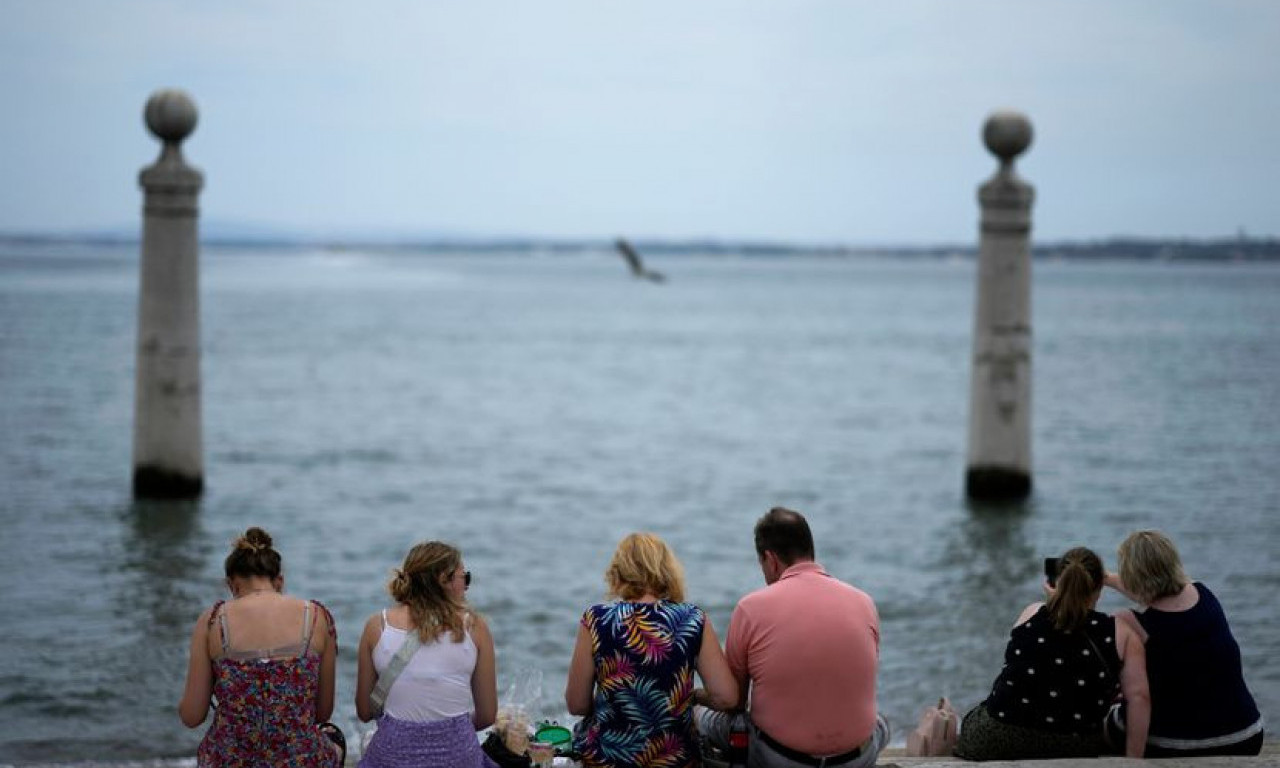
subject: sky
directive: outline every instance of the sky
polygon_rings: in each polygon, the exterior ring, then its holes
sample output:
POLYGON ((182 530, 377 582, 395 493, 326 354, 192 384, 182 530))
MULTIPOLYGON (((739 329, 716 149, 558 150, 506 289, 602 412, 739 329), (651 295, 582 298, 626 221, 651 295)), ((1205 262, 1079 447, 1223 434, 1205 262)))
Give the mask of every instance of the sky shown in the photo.
POLYGON ((997 166, 980 141, 983 122, 996 109, 1021 110, 1034 124, 1034 142, 1016 167, 1037 188, 1033 237, 1048 241, 1134 236, 1201 238, 1280 235, 1280 3, 1273 0, 700 0, 591 1, 381 0, 360 3, 320 0, 0 0, 0 234, 137 228, 142 200, 136 173, 159 153, 141 118, 146 99, 158 88, 181 87, 198 104, 199 124, 182 151, 205 174, 201 227, 326 237, 495 236, 570 238, 704 238, 846 245, 967 243, 977 237, 976 188, 997 166))

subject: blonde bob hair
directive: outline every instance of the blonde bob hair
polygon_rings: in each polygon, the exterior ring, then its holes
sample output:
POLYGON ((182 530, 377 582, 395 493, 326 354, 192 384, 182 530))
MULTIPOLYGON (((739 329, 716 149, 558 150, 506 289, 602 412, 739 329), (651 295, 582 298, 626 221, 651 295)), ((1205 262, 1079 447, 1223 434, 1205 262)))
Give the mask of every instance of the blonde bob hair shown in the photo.
POLYGON ((682 566, 672 551, 662 539, 651 533, 632 533, 621 540, 604 575, 609 595, 625 601, 634 601, 649 593, 657 598, 680 602, 684 600, 684 578, 682 566))
POLYGON ((1128 591, 1141 602, 1147 604, 1164 597, 1178 594, 1190 582, 1183 569, 1179 554, 1174 544, 1167 536, 1156 530, 1141 530, 1130 534, 1119 546, 1118 555, 1121 582, 1128 591))

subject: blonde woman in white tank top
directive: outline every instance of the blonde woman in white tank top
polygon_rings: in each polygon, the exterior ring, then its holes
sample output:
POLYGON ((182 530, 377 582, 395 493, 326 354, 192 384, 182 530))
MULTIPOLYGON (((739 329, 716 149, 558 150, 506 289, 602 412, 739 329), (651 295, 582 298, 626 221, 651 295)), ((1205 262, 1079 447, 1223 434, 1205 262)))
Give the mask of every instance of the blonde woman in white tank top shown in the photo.
MULTIPOLYGON (((384 706, 384 713, 405 721, 430 722, 472 713, 475 709, 471 680, 478 661, 478 650, 471 632, 474 620, 468 613, 465 633, 462 642, 453 642, 448 638, 424 644, 415 652, 390 688, 384 706)), ((381 613, 381 632, 372 653, 375 670, 381 675, 414 630, 407 628, 407 609, 384 609, 381 613)))
POLYGON ((377 718, 379 727, 360 763, 363 768, 398 768, 411 765, 489 766, 474 733, 494 723, 497 707, 496 670, 493 640, 485 619, 470 611, 464 598, 471 579, 458 549, 440 542, 424 542, 413 547, 387 587, 396 604, 369 616, 358 649, 358 673, 355 700, 357 715, 364 722, 377 718), (411 638, 420 644, 397 673, 392 661, 411 638), (381 675, 394 675, 380 712, 374 693, 381 675))

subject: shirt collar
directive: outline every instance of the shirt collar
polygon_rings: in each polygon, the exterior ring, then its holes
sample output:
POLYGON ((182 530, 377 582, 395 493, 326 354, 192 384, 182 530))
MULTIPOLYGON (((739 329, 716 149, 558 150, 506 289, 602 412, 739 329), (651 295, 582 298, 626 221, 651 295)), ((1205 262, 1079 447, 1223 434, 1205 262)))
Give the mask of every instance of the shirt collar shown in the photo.
POLYGON ((803 574, 812 573, 824 576, 828 575, 823 567, 815 561, 802 561, 793 564, 784 570, 779 577, 778 581, 803 574))

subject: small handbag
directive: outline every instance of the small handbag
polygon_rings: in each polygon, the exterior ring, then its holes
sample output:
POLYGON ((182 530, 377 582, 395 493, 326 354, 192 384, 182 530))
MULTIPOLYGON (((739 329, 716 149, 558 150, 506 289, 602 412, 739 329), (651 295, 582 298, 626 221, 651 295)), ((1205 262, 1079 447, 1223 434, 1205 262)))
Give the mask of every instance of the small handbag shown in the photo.
POLYGON ((956 745, 958 733, 958 719, 955 711, 947 698, 939 698, 938 704, 927 708, 922 712, 918 726, 908 735, 906 751, 907 756, 951 756, 956 745))
POLYGON ((508 749, 501 736, 495 731, 491 731, 481 746, 486 755, 501 768, 531 768, 532 762, 527 754, 517 754, 508 749))

